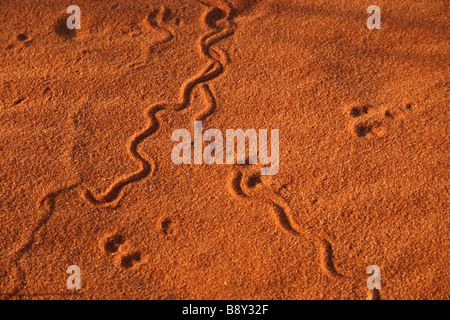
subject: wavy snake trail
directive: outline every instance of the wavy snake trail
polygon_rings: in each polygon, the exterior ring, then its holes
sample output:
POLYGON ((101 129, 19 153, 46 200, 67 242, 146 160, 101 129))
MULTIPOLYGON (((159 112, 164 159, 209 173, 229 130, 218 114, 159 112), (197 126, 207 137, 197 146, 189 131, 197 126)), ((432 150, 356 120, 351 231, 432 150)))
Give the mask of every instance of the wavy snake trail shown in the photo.
POLYGON ((127 152, 134 162, 139 163, 139 169, 133 173, 116 179, 104 192, 97 194, 86 188, 82 194, 83 198, 94 205, 117 205, 123 190, 127 185, 141 180, 153 174, 155 170, 155 163, 152 158, 139 152, 138 148, 140 144, 157 131, 160 125, 156 115, 159 111, 165 110, 178 112, 187 109, 189 106, 193 90, 198 86, 202 85, 200 88, 210 107, 205 111, 201 111, 197 116, 204 120, 214 111, 216 102, 213 94, 206 82, 213 80, 222 74, 225 65, 228 61, 226 53, 222 49, 211 46, 230 36, 234 33, 234 25, 231 19, 231 14, 232 10, 226 1, 222 3, 223 9, 200 2, 208 7, 202 15, 202 20, 207 27, 214 30, 207 32, 200 37, 198 45, 200 53, 205 57, 208 63, 200 72, 185 82, 182 86, 180 90, 179 102, 177 104, 157 103, 151 106, 145 111, 144 116, 148 119, 146 127, 131 138, 127 146, 127 152), (226 25, 223 28, 217 25, 219 21, 226 25))
MULTIPOLYGON (((255 175, 239 169, 237 165, 232 171, 228 180, 227 188, 230 194, 236 199, 240 201, 259 201, 267 203, 272 207, 272 216, 278 228, 292 236, 296 236, 305 235, 315 239, 317 244, 319 265, 322 272, 331 278, 347 282, 355 286, 361 283, 363 279, 353 277, 344 274, 336 269, 333 260, 333 252, 332 241, 328 235, 309 226, 297 224, 293 217, 291 208, 288 204, 281 196, 266 188, 255 191, 251 183, 251 179, 255 175)), ((380 296, 378 290, 368 290, 366 299, 371 300, 379 300, 380 296)))

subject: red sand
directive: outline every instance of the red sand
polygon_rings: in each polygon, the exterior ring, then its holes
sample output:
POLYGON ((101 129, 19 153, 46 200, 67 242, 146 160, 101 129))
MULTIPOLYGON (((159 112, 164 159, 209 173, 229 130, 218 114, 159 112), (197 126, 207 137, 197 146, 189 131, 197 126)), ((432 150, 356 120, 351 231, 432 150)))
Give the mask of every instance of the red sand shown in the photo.
POLYGON ((56 0, 29 1, 11 0, 0 3, 0 140, 0 218, 0 292, 2 299, 421 299, 449 299, 448 180, 449 138, 449 74, 448 1, 438 0, 365 2, 346 0, 335 1, 215 0, 75 1, 81 9, 81 30, 71 31, 66 28, 66 5, 56 0), (179 128, 193 129, 193 121, 202 119, 204 129, 280 129, 280 171, 274 176, 257 176, 262 165, 176 165, 171 162, 172 132, 179 128), (381 270, 381 289, 375 292, 366 288, 366 267, 377 264, 381 270), (368 30, 366 8, 373 3, 381 7, 382 29, 368 30), (66 268, 77 264, 81 270, 82 290, 68 290, 66 268))

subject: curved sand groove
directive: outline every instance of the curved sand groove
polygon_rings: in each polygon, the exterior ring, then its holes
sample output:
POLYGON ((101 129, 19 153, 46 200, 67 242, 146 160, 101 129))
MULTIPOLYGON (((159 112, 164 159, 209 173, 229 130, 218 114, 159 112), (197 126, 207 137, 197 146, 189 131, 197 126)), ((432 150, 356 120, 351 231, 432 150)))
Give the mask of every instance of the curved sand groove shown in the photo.
POLYGON ((292 235, 307 234, 314 235, 318 237, 325 238, 325 236, 315 231, 313 231, 311 227, 297 225, 292 216, 292 211, 290 207, 283 198, 271 191, 261 187, 261 186, 250 187, 250 180, 256 175, 254 174, 244 173, 238 169, 234 169, 229 180, 229 190, 232 195, 238 199, 257 199, 268 203, 272 205, 274 209, 274 216, 276 224, 284 231, 292 235))
POLYGON ((164 38, 156 44, 164 43, 172 40, 174 36, 172 31, 165 26, 165 22, 171 12, 164 6, 162 6, 158 9, 156 9, 149 14, 147 18, 143 20, 143 26, 148 29, 152 29, 163 34, 164 34, 164 38))
POLYGON ((65 192, 71 191, 78 187, 79 183, 75 183, 75 184, 65 187, 59 189, 55 191, 50 192, 39 199, 37 203, 38 208, 44 208, 46 212, 36 226, 32 231, 28 239, 13 255, 12 263, 18 271, 19 278, 19 282, 12 292, 6 295, 6 297, 10 298, 18 294, 27 284, 26 279, 25 273, 20 264, 20 262, 24 255, 30 250, 32 246, 35 241, 36 234, 46 225, 53 215, 56 197, 65 192))
POLYGON ((199 42, 199 48, 202 54, 211 59, 214 59, 209 52, 213 45, 226 38, 234 34, 234 24, 230 18, 230 11, 222 10, 216 7, 212 7, 203 14, 202 18, 205 25, 214 30, 206 33, 200 37, 199 42), (219 27, 219 22, 227 24, 225 27, 219 27), (225 14, 224 19, 220 16, 225 14))
POLYGON ((132 62, 126 66, 136 69, 143 67, 148 62, 149 56, 152 53, 153 49, 161 45, 170 41, 174 38, 174 32, 166 26, 166 21, 170 14, 170 10, 164 6, 161 7, 152 11, 146 18, 142 20, 142 26, 147 30, 151 30, 156 32, 161 35, 161 39, 151 44, 145 49, 143 60, 142 62, 132 62))
POLYGON ((206 10, 202 17, 205 25, 216 30, 206 32, 199 38, 199 46, 200 52, 209 62, 207 66, 195 76, 187 81, 182 87, 180 94, 180 100, 179 105, 175 107, 175 111, 180 111, 185 109, 188 107, 193 89, 198 85, 209 81, 219 76, 224 71, 224 65, 229 61, 225 51, 217 47, 211 47, 216 43, 232 35, 234 31, 232 28, 232 23, 228 20, 230 15, 231 9, 228 11, 222 11, 216 7, 211 7, 206 10), (223 28, 216 27, 216 20, 221 16, 213 18, 212 14, 216 14, 219 12, 225 12, 226 14, 225 18, 220 19, 226 21, 227 26, 223 28), (218 56, 214 58, 210 51, 215 53, 218 56), (214 42, 210 40, 214 38, 214 42))
POLYGON ((316 241, 318 246, 318 255, 320 267, 325 274, 330 277, 355 283, 362 280, 353 277, 347 276, 337 271, 333 261, 333 251, 331 242, 328 236, 319 231, 314 230, 312 227, 300 225, 295 222, 292 216, 292 211, 290 207, 284 199, 272 191, 265 189, 262 185, 255 186, 250 183, 255 174, 244 173, 240 170, 235 168, 232 172, 227 185, 229 191, 235 199, 249 201, 256 200, 265 202, 270 204, 273 208, 272 214, 277 225, 280 229, 293 236, 306 235, 313 237, 316 241))
POLYGON ((159 124, 156 118, 156 113, 164 109, 161 105, 153 105, 146 111, 146 115, 149 119, 145 128, 134 136, 132 138, 128 146, 128 153, 133 160, 139 164, 139 168, 136 172, 118 179, 103 193, 99 195, 94 195, 90 190, 86 189, 83 194, 84 198, 90 202, 96 204, 101 204, 113 202, 114 200, 118 199, 120 193, 125 186, 129 184, 140 180, 152 174, 155 168, 155 164, 152 158, 141 155, 138 151, 139 144, 152 134, 159 128, 159 124))
POLYGON ((202 121, 206 120, 209 116, 213 114, 217 106, 217 103, 213 94, 208 84, 205 83, 200 86, 202 96, 206 106, 205 108, 201 110, 193 116, 192 121, 193 122, 198 121, 202 121))
POLYGON ((219 76, 223 72, 223 67, 221 63, 217 62, 213 62, 204 68, 200 73, 189 80, 182 86, 180 93, 180 100, 179 104, 175 105, 174 111, 181 111, 185 109, 189 106, 190 99, 193 91, 196 86, 200 84, 211 80, 219 76))
MULTIPOLYGON (((208 7, 203 16, 204 24, 209 27, 215 30, 209 31, 200 37, 200 51, 209 62, 199 73, 184 83, 180 89, 180 100, 178 104, 172 105, 165 103, 158 103, 150 107, 145 116, 149 119, 146 128, 135 135, 131 140, 127 147, 128 154, 134 161, 139 163, 139 168, 136 172, 118 179, 103 192, 97 195, 88 189, 84 190, 82 197, 89 202, 95 205, 110 205, 114 206, 118 204, 123 188, 129 184, 146 178, 154 173, 155 169, 155 163, 153 159, 141 155, 138 151, 138 145, 159 129, 159 123, 155 115, 159 111, 163 110, 174 111, 181 111, 188 108, 194 88, 201 84, 202 93, 207 103, 207 107, 194 116, 204 120, 214 112, 216 105, 216 101, 213 94, 210 89, 205 83, 219 76, 223 72, 224 64, 228 62, 228 58, 226 54, 222 49, 218 48, 211 49, 212 46, 221 40, 232 35, 235 31, 232 29, 231 14, 232 10, 228 3, 224 2, 221 5, 226 9, 221 9, 217 7, 208 7), (220 27, 216 24, 220 21, 225 21, 226 27, 220 27), (219 57, 215 58, 210 54, 210 50, 219 57)), ((158 18, 151 26, 155 28, 160 25, 157 23, 164 20, 165 10, 164 8, 159 11, 158 18)))

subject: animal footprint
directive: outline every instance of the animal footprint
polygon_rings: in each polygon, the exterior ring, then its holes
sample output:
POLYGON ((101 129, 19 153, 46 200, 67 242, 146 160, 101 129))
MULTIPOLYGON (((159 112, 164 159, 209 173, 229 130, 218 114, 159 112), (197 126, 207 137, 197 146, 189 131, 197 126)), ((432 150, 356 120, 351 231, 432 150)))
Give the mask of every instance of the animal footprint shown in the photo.
POLYGON ((127 269, 133 267, 137 262, 141 261, 141 254, 138 252, 133 252, 121 257, 120 262, 120 266, 127 269))
POLYGON ((33 39, 32 38, 29 34, 25 33, 19 33, 21 34, 17 34, 15 38, 9 42, 7 46, 6 45, 6 50, 10 50, 14 48, 14 47, 27 46, 31 44, 33 39))
POLYGON ((160 232, 166 237, 170 237, 169 238, 177 236, 179 232, 179 224, 178 220, 174 220, 170 218, 164 218, 160 220, 159 225, 160 232))
POLYGON ((351 107, 349 112, 352 117, 359 117, 363 115, 367 115, 369 112, 369 110, 373 109, 373 106, 368 104, 364 105, 351 107))
POLYGON ((407 103, 405 108, 399 107, 375 107, 369 104, 361 105, 351 105, 346 108, 345 111, 350 118, 350 122, 349 129, 351 133, 360 138, 382 137, 386 135, 389 127, 393 124, 393 121, 403 121, 405 118, 406 111, 412 111, 412 103, 407 103))
POLYGON ((31 37, 25 33, 21 33, 17 35, 17 38, 16 36, 17 41, 26 43, 27 42, 31 41, 31 37))
POLYGON ((102 245, 103 248, 107 254, 117 255, 116 260, 119 266, 126 269, 132 268, 135 265, 142 260, 142 254, 138 251, 132 250, 128 250, 125 237, 122 234, 116 233, 105 238, 102 245))
POLYGON ((104 244, 104 248, 106 252, 110 253, 114 253, 118 251, 120 245, 121 245, 125 242, 125 238, 121 235, 120 234, 116 234, 107 238, 104 244))
POLYGON ((262 184, 261 176, 259 172, 258 172, 249 176, 246 182, 249 189, 250 188, 254 188, 260 184, 262 184))

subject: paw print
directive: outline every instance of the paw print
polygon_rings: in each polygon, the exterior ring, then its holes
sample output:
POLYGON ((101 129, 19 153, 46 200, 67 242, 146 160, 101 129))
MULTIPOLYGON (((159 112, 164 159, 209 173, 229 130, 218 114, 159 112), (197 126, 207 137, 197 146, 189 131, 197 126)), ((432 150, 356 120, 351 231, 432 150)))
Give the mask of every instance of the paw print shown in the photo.
POLYGON ((8 50, 12 50, 15 48, 19 48, 25 46, 29 46, 32 42, 33 40, 30 34, 23 32, 25 33, 20 33, 15 36, 12 40, 8 42, 8 44, 5 49, 8 50))
POLYGON ((129 249, 125 236, 119 233, 115 233, 106 237, 102 242, 102 247, 106 254, 115 256, 115 259, 118 266, 122 268, 127 269, 131 268, 141 262, 142 258, 142 254, 138 251, 129 249))
POLYGON ((167 218, 162 218, 159 223, 159 229, 161 233, 164 237, 170 238, 174 238, 178 235, 179 231, 179 224, 178 220, 176 220, 166 217, 167 218))
POLYGON ((104 250, 109 253, 114 253, 118 251, 120 245, 122 245, 125 241, 125 237, 120 234, 114 234, 106 239, 104 245, 104 250))
POLYGON ((132 252, 121 257, 120 260, 120 266, 127 269, 132 267, 137 263, 141 261, 141 256, 140 252, 132 252))
POLYGON ((402 121, 406 118, 407 112, 411 112, 413 108, 413 104, 409 103, 403 107, 399 106, 391 107, 381 106, 383 107, 376 107, 370 104, 350 105, 345 108, 345 113, 350 117, 349 129, 352 134, 359 138, 365 138, 382 137, 386 135, 389 127, 395 123, 402 121))

